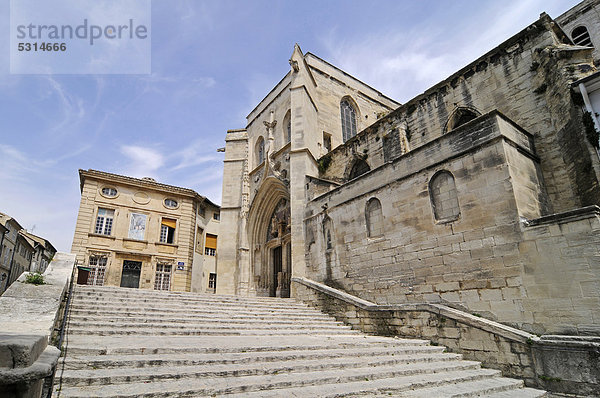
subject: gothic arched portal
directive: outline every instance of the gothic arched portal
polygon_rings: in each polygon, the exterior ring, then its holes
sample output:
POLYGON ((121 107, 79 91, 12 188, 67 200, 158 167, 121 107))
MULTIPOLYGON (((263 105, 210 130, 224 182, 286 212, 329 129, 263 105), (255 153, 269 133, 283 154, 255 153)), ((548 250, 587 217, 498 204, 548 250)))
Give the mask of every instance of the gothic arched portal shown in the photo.
POLYGON ((248 230, 249 242, 252 249, 251 264, 251 274, 253 279, 250 283, 258 296, 266 296, 289 297, 290 292, 291 262, 290 225, 290 210, 289 193, 285 185, 278 178, 268 177, 262 184, 254 199, 249 211, 248 220, 248 230))

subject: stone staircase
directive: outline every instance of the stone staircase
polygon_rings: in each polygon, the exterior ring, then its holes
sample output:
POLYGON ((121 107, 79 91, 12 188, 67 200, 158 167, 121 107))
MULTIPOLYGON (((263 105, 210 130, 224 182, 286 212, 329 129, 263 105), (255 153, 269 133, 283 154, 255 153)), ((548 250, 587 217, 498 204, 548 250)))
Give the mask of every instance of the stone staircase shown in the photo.
POLYGON ((522 381, 500 377, 500 371, 481 368, 478 362, 462 360, 461 355, 444 352, 444 347, 430 346, 429 341, 369 336, 357 332, 314 309, 290 299, 264 298, 249 298, 104 287, 77 286, 73 297, 64 350, 66 357, 61 359, 57 368, 54 397, 198 397, 202 396, 289 397, 389 396, 412 397, 543 397, 545 392, 523 387, 522 381))

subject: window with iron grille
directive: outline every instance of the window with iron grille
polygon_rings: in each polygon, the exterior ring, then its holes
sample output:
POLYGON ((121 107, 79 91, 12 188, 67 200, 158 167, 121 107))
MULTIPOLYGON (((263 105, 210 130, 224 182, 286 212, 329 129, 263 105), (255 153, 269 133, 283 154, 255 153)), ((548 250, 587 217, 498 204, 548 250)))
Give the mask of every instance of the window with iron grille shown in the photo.
POLYGON ((107 235, 111 235, 114 215, 114 210, 102 208, 98 208, 97 217, 94 232, 97 234, 107 235))
POLYGON ((216 285, 217 275, 216 273, 210 273, 209 275, 208 288, 215 289, 216 289, 216 285))
POLYGON ((158 263, 156 267, 156 270, 154 288, 156 290, 170 290, 170 285, 172 265, 168 264, 162 264, 158 263))
POLYGON ((89 256, 89 265, 91 269, 88 279, 87 284, 90 285, 103 286, 104 284, 105 275, 107 262, 107 257, 103 256, 89 256))

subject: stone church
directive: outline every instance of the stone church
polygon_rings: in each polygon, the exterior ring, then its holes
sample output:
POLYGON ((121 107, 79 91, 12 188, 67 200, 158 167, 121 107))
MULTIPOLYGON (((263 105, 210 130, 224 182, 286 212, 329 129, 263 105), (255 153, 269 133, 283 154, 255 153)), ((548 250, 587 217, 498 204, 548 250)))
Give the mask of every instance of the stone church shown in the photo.
POLYGON ((245 128, 227 131, 226 139, 219 248, 217 293, 264 296, 298 296, 297 284, 304 280, 315 280, 377 304, 442 303, 534 333, 600 335, 600 178, 598 113, 600 109, 600 0, 586 0, 554 20, 546 14, 509 39, 406 103, 399 103, 315 55, 294 47, 288 73, 248 115, 245 128))

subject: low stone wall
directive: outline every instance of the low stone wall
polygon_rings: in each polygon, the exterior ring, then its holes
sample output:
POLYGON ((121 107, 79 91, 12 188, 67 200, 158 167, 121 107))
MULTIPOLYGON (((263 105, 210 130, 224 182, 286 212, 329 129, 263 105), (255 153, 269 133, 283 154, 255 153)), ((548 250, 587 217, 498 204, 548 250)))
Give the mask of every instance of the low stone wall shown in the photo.
POLYGON ((38 398, 42 395, 45 378, 52 375, 60 353, 59 349, 49 344, 59 320, 62 309, 62 302, 67 290, 75 259, 75 255, 64 253, 57 253, 44 274, 45 285, 36 285, 24 283, 27 273, 22 274, 0 298, 0 398, 38 398))
POLYGON ((549 336, 541 337, 440 304, 419 304, 377 305, 314 281, 294 277, 292 281, 292 295, 303 302, 316 307, 359 330, 372 334, 430 339, 433 344, 446 346, 449 351, 463 354, 465 358, 480 361, 483 366, 501 370, 504 376, 523 379, 528 386, 540 388, 555 392, 595 395, 600 393, 600 342, 590 339, 549 336))

